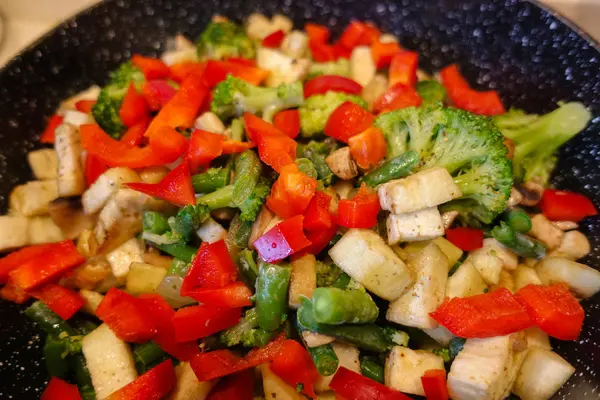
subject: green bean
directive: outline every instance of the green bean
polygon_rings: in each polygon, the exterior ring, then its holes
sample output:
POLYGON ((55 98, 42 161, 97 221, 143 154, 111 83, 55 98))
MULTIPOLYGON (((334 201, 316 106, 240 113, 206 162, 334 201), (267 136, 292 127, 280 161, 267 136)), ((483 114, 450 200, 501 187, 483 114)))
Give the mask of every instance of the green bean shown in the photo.
POLYGON ((541 258, 545 256, 546 252, 546 247, 540 242, 536 240, 517 232, 505 223, 501 221, 501 224, 492 229, 492 236, 503 245, 521 257, 536 258, 541 258))
POLYGON ((76 334, 75 330, 70 325, 51 310, 41 301, 36 301, 24 311, 25 315, 38 324, 40 328, 50 335, 54 335, 58 337, 65 334, 71 336, 76 334))
POLYGON ((243 141, 244 137, 244 126, 242 118, 236 118, 231 121, 230 131, 231 133, 231 139, 235 141, 243 141))
POLYGON ((141 374, 152 368, 154 366, 159 362, 163 361, 167 357, 168 357, 161 347, 154 342, 150 341, 145 343, 136 345, 133 350, 133 354, 136 367, 139 374, 141 374))
POLYGON ((143 231, 148 232, 159 235, 163 234, 170 230, 167 217, 160 213, 152 211, 144 212, 143 219, 143 231))
POLYGON ((187 263, 191 263, 191 262, 196 254, 198 249, 181 243, 175 243, 171 244, 154 244, 155 247, 164 252, 187 263))
POLYGON ((342 273, 333 283, 331 286, 332 287, 340 289, 346 289, 351 281, 351 277, 347 274, 346 273, 342 273))
POLYGON ((84 336, 90 333, 98 327, 98 324, 90 320, 81 318, 74 322, 74 327, 79 334, 84 336))
POLYGON ((406 176, 411 173, 419 161, 419 155, 414 151, 410 150, 386 162, 379 167, 365 175, 361 180, 363 182, 370 186, 374 187, 383 183, 406 176))
POLYGON ((287 296, 289 283, 291 275, 291 268, 270 264, 264 263, 259 266, 256 293, 256 303, 258 323, 261 328, 270 331, 278 329, 285 318, 285 314, 287 307, 287 296))
POLYGON ((234 186, 232 196, 232 202, 234 206, 238 206, 249 198, 257 184, 262 172, 262 163, 254 151, 250 150, 246 150, 237 156, 235 160, 235 173, 234 186))
POLYGON ((254 256, 251 250, 246 248, 239 253, 237 259, 237 265, 238 271, 244 282, 251 287, 254 288, 259 272, 258 268, 254 259, 254 256))
POLYGON ((167 275, 177 275, 183 277, 186 275, 190 267, 190 263, 177 258, 174 258, 170 267, 167 273, 167 275))
POLYGON ((247 221, 241 221, 240 214, 236 214, 231 223, 228 232, 228 242, 233 244, 239 248, 246 248, 248 245, 248 241, 251 233, 252 227, 252 223, 247 221))
POLYGON ((379 309, 368 293, 357 290, 344 290, 336 288, 319 287, 313 291, 312 300, 313 314, 316 322, 324 324, 330 324, 337 325, 347 323, 357 324, 364 323, 373 323, 377 318, 379 313, 379 309))
POLYGON ((449 343, 448 350, 449 348, 449 354, 450 362, 454 360, 458 354, 463 348, 466 341, 466 339, 457 337, 456 337, 452 339, 451 339, 449 343))
POLYGON ((231 184, 218 189, 211 193, 205 195, 197 199, 197 204, 203 204, 209 207, 211 210, 228 207, 234 207, 232 199, 234 189, 234 185, 231 184))
POLYGON ((329 149, 323 149, 323 143, 311 141, 307 144, 299 144, 297 148, 297 158, 306 158, 311 161, 317 173, 317 178, 326 185, 331 184, 333 174, 326 162, 326 158, 329 152, 329 149))
POLYGON ((298 158, 296 161, 297 164, 300 172, 302 172, 312 178, 317 179, 318 175, 318 173, 312 161, 307 158, 298 158))
POLYGON ((510 227, 514 230, 519 233, 526 233, 530 231, 532 227, 532 223, 530 217, 523 211, 519 209, 514 209, 506 211, 502 214, 502 220, 510 227))
POLYGON ((210 168, 205 172, 198 174, 192 176, 192 182, 194 189, 195 193, 210 193, 214 191, 227 185, 229 177, 230 172, 229 168, 218 167, 220 168, 210 168))
POLYGON ((380 383, 384 384, 384 368, 381 364, 377 358, 370 356, 363 356, 360 361, 361 374, 380 383))
POLYGON ((329 344, 313 347, 308 347, 309 353, 320 375, 325 376, 329 376, 335 373, 339 364, 339 360, 330 343, 329 344))
POLYGON ((68 365, 65 361, 67 351, 63 340, 53 335, 48 335, 46 338, 43 353, 47 370, 50 376, 55 376, 63 379, 68 373, 68 365))
POLYGON ((85 358, 83 355, 79 354, 72 358, 73 369, 75 373, 75 380, 78 386, 80 394, 83 400, 96 400, 96 395, 92 384, 90 372, 89 372, 85 358))

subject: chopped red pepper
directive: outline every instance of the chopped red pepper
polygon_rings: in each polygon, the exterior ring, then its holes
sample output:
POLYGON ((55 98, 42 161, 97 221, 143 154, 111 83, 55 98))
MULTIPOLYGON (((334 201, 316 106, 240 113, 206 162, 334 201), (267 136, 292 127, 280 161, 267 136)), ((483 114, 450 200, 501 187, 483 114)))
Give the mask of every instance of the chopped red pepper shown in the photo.
POLYGON ((463 227, 456 227, 458 228, 446 229, 446 239, 452 243, 459 248, 465 251, 470 251, 478 249, 483 247, 483 243, 484 235, 482 230, 473 228, 463 227))
POLYGON ((48 252, 50 252, 56 249, 60 248, 59 244, 54 243, 52 244, 35 245, 22 248, 11 253, 0 259, 0 284, 5 284, 8 280, 10 272, 23 264, 36 259, 48 252))
POLYGON ((159 400, 164 398, 173 390, 177 383, 176 375, 171 360, 166 360, 143 374, 130 383, 110 395, 106 400, 159 400))
POLYGON ((325 26, 313 23, 306 23, 304 27, 307 34, 309 38, 309 40, 317 42, 326 43, 328 42, 330 34, 329 29, 325 26))
POLYGON ((84 300, 79 294, 72 290, 52 283, 50 283, 35 291, 29 293, 33 296, 41 301, 64 320, 70 319, 78 310, 82 308, 84 304, 84 300))
POLYGON ((417 81, 418 57, 418 53, 409 51, 401 51, 392 58, 389 70, 389 85, 393 86, 397 83, 412 87, 416 85, 417 81))
POLYGON ((342 44, 336 43, 338 44, 333 45, 333 49, 334 57, 336 60, 340 58, 342 58, 349 59, 351 55, 352 51, 352 50, 346 48, 341 45, 342 44))
POLYGON ((363 183, 354 198, 341 200, 338 207, 338 225, 350 228, 371 228, 377 224, 377 216, 380 210, 380 204, 377 194, 373 192, 363 183))
POLYGON ((39 400, 82 400, 78 390, 77 386, 66 382, 63 380, 56 377, 52 377, 49 382, 46 388, 42 394, 39 400))
POLYGON ((505 109, 499 96, 496 91, 486 91, 482 92, 472 89, 467 81, 461 74, 456 64, 453 64, 440 71, 441 79, 443 85, 446 89, 450 98, 454 104, 459 108, 478 114, 489 116, 497 115, 505 113, 505 109))
POLYGON ((266 204, 268 208, 280 217, 285 218, 304 213, 313 197, 318 184, 317 180, 300 171, 297 164, 293 163, 285 166, 281 168, 279 177, 272 186, 270 195, 267 198, 266 204))
POLYGON ((222 288, 233 282, 237 279, 237 269, 230 256, 224 240, 221 240, 213 243, 203 242, 200 247, 183 281, 181 288, 181 295, 186 296, 193 290, 199 288, 210 288, 215 289, 222 288))
POLYGON ((387 150, 387 143, 380 129, 373 127, 369 127, 363 132, 349 138, 348 143, 352 157, 356 162, 358 166, 364 169, 368 169, 372 166, 376 166, 379 162, 385 158, 387 150))
POLYGON ((202 76, 206 67, 206 62, 201 62, 186 61, 177 63, 170 66, 170 78, 177 82, 182 83, 188 76, 193 75, 202 76))
POLYGON ((546 189, 544 192, 540 203, 540 207, 543 213, 549 220, 558 221, 571 221, 578 222, 589 216, 593 216, 597 215, 597 211, 593 203, 589 198, 582 194, 571 192, 558 190, 546 189))
POLYGON ((316 62, 325 62, 334 61, 338 57, 335 46, 330 45, 326 43, 312 40, 309 40, 309 46, 312 57, 316 62))
POLYGON ((229 74, 246 81, 254 85, 259 85, 269 76, 269 71, 255 67, 253 67, 234 62, 210 60, 207 63, 204 73, 204 78, 207 85, 212 88, 225 79, 229 74))
POLYGON ((168 66, 161 60, 155 58, 145 57, 138 54, 134 54, 131 60, 133 65, 141 69, 147 81, 148 80, 159 79, 163 79, 168 78, 170 74, 170 70, 168 66))
POLYGON ((137 146, 141 144, 144 137, 144 135, 149 123, 149 118, 141 121, 129 128, 121 138, 120 142, 127 144, 131 146, 137 146))
POLYGON ((391 87, 373 103, 373 112, 377 114, 381 113, 409 107, 417 107, 421 105, 422 99, 414 88, 405 85, 401 83, 398 83, 391 87))
POLYGON ((149 109, 144 96, 138 93, 133 84, 131 83, 122 102, 119 112, 119 115, 123 123, 128 127, 130 127, 148 118, 149 109))
POLYGON ((321 191, 317 191, 308 206, 304 215, 303 226, 304 230, 323 230, 329 228, 333 223, 333 219, 329 209, 332 198, 327 194, 321 191))
POLYGON ((384 43, 376 39, 371 46, 371 55, 375 64, 377 68, 382 68, 388 66, 391 62, 393 57, 402 50, 397 42, 388 42, 384 43))
POLYGON ((46 249, 47 251, 41 254, 33 255, 25 261, 19 264, 19 266, 11 271, 9 275, 9 279, 12 284, 21 289, 27 291, 37 288, 46 283, 59 277, 68 271, 85 262, 85 258, 78 252, 72 241, 68 240, 50 245, 46 249))
POLYGON ((333 224, 332 226, 326 229, 315 231, 308 231, 306 235, 311 244, 297 254, 299 255, 308 254, 312 254, 317 255, 327 247, 327 246, 334 237, 338 229, 337 225, 333 224))
POLYGON ((583 308, 574 296, 570 292, 568 288, 565 284, 555 284, 551 286, 543 286, 530 284, 520 289, 515 295, 516 300, 523 305, 536 325, 550 336, 562 340, 576 340, 579 336, 581 332, 585 315, 583 308))
POLYGON ((449 398, 446 379, 446 371, 442 369, 433 369, 431 370, 427 370, 421 378, 422 385, 424 390, 425 394, 427 400, 448 400, 449 398))
POLYGON ((56 128, 61 125, 63 121, 63 117, 58 115, 52 115, 48 120, 46 127, 42 133, 40 137, 40 143, 54 143, 55 139, 55 132, 56 128))
POLYGON ((186 157, 187 160, 193 173, 195 173, 206 167, 216 158, 223 154, 223 143, 225 139, 224 135, 196 129, 192 133, 189 143, 188 151, 186 157))
POLYGON ((345 93, 359 95, 362 90, 362 86, 356 82, 346 77, 334 75, 321 75, 306 82, 304 88, 304 94, 305 98, 319 94, 324 94, 329 91, 343 92, 345 93))
POLYGON ((177 90, 166 81, 162 80, 153 80, 145 83, 142 88, 142 94, 151 110, 156 111, 160 110, 164 105, 168 103, 177 92, 177 90))
POLYGON ((218 382, 216 386, 212 389, 206 398, 206 400, 230 400, 234 399, 239 400, 252 400, 254 391, 254 375, 252 371, 248 369, 228 376, 218 382))
POLYGON ((344 367, 340 366, 333 378, 330 384, 330 388, 338 395, 346 399, 359 400, 411 400, 408 396, 389 388, 382 384, 359 374, 344 367))
POLYGON ((223 308, 233 308, 244 307, 252 305, 252 301, 250 300, 252 293, 250 289, 240 281, 236 281, 221 288, 208 288, 192 289, 187 295, 203 304, 223 308))
POLYGON ((171 171, 159 182, 155 184, 139 182, 126 184, 129 188, 167 201, 173 204, 182 206, 195 204, 195 194, 192 183, 189 165, 185 160, 182 163, 171 171))
POLYGON ((287 219, 279 223, 254 242, 254 246, 262 260, 271 263, 279 261, 303 249, 311 244, 304 234, 302 229, 303 219, 303 215, 298 215, 287 219))
POLYGON ((244 124, 249 136, 258 146, 259 157, 265 163, 270 166, 278 172, 285 166, 294 163, 296 156, 296 151, 297 143, 274 126, 254 115, 249 113, 244 113, 244 124))
POLYGON ((256 62, 255 60, 241 57, 229 57, 225 59, 225 61, 235 63, 246 66, 252 67, 256 67, 256 62))
POLYGON ((295 109, 279 111, 274 117, 273 121, 273 125, 278 129, 284 133, 289 137, 293 139, 297 137, 300 132, 300 116, 298 110, 295 109))
POLYGON ((271 124, 251 113, 245 112, 244 115, 244 126, 247 133, 249 139, 256 142, 259 135, 274 136, 286 136, 283 132, 271 124))
POLYGON ((285 37, 285 32, 282 30, 278 30, 274 32, 265 37, 262 41, 262 45, 263 47, 274 48, 279 48, 285 37))
POLYGON ((237 324, 241 318, 242 312, 242 308, 219 308, 207 305, 197 305, 178 309, 173 318, 176 342, 187 342, 209 336, 220 331, 231 327, 237 324))
POLYGON ((489 293, 462 298, 446 299, 435 312, 430 313, 431 317, 446 328, 456 336, 466 338, 481 338, 506 335, 531 327, 533 323, 525 308, 517 301, 508 289, 501 288, 489 293))
POLYGON ((7 284, 0 288, 0 298, 9 301, 13 302, 17 304, 22 304, 29 300, 31 296, 21 289, 9 284, 7 284))
POLYGON ((85 100, 80 100, 75 103, 75 108, 79 111, 88 114, 90 114, 94 105, 96 104, 96 100, 87 100, 83 99, 85 100))
POLYGON ((274 358, 269 368, 277 375, 293 387, 297 387, 298 385, 302 385, 302 392, 307 395, 313 398, 317 397, 314 391, 314 384, 320 376, 307 350, 298 342, 294 340, 285 340, 282 344, 280 351, 274 358))
POLYGON ((345 29, 339 38, 338 43, 345 48, 350 50, 357 46, 362 45, 370 45, 372 42, 367 42, 370 38, 366 36, 367 30, 367 24, 360 21, 352 21, 345 29))
POLYGON ((251 148, 255 147, 255 144, 251 142, 243 142, 227 139, 226 138, 222 145, 223 149, 223 154, 227 154, 240 153, 251 148))
POLYGON ((350 101, 346 101, 334 110, 330 116, 323 132, 327 135, 345 143, 352 137, 364 131, 372 125, 374 118, 373 114, 366 110, 362 107, 350 101))
POLYGON ((85 161, 85 177, 87 186, 91 186, 97 179, 101 175, 108 169, 108 166, 101 161, 98 157, 94 155, 88 154, 85 161))

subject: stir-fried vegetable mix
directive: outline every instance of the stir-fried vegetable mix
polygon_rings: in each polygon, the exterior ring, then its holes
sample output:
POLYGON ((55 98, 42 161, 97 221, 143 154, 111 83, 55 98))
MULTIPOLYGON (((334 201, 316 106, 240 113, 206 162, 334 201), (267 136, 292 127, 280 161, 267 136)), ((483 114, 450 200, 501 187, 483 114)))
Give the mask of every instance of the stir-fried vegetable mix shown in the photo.
POLYGON ((582 103, 562 103, 544 116, 505 108, 497 92, 472 88, 455 63, 441 70, 438 79, 418 69, 418 54, 403 48, 397 38, 368 23, 353 21, 335 41, 325 26, 309 23, 297 31, 287 17, 252 14, 244 24, 215 16, 194 44, 179 35, 160 59, 137 55, 113 71, 108 82, 65 101, 50 120, 40 140, 55 147, 29 152, 28 159, 37 180, 16 187, 10 195, 10 212, 1 218, 0 249, 13 252, 0 259, 0 298, 23 304, 32 302, 24 313, 46 333, 44 356, 51 379, 42 399, 301 399, 305 398, 402 399, 418 394, 430 400, 502 399, 511 394, 526 399, 548 399, 574 374, 574 368, 552 350, 550 339, 577 340, 585 314, 579 302, 600 290, 600 272, 577 261, 591 252, 588 240, 577 228, 580 221, 598 213, 587 196, 547 187, 561 146, 584 129, 592 116, 582 103))

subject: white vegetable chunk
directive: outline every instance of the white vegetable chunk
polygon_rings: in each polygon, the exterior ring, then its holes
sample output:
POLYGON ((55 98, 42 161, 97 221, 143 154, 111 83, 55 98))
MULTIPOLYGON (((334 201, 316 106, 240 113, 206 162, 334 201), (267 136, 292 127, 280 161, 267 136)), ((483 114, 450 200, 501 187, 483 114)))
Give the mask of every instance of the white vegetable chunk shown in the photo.
POLYGON ((82 194, 86 187, 81 160, 81 144, 79 132, 75 126, 67 124, 62 124, 55 130, 55 148, 58 159, 58 180, 58 195, 62 197, 78 195, 82 194))
POLYGON ((592 250, 588 239, 584 234, 575 230, 565 232, 565 233, 558 248, 549 255, 553 256, 562 257, 575 260, 585 257, 592 250))
POLYGON ((213 243, 218 241, 223 240, 227 237, 227 231, 217 222, 212 218, 210 218, 204 222, 196 232, 197 236, 203 241, 209 243, 213 243))
POLYGON ((251 39, 258 40, 262 40, 272 32, 271 27, 271 21, 265 15, 258 13, 252 13, 246 20, 246 33, 251 39))
POLYGON ((431 207, 435 207, 439 205, 461 196, 460 190, 450 175, 445 168, 437 167, 419 172, 406 178, 394 180, 379 186, 378 191, 378 195, 382 209, 398 214, 416 211, 431 207))
POLYGON ((305 56, 307 52, 309 39, 307 34, 302 31, 295 30, 286 35, 281 45, 281 51, 287 55, 294 58, 300 58, 305 56))
POLYGON ((102 301, 105 296, 95 291, 85 289, 81 289, 79 293, 84 300, 84 304, 82 310, 88 314, 95 315, 98 307, 102 301))
POLYGON ((26 217, 18 216, 11 216, 5 215, 0 217, 0 251, 10 250, 27 245, 28 243, 28 229, 29 221, 26 217))
POLYGON ((270 222, 274 219, 275 215, 265 206, 263 205, 259 214, 257 218, 254 222, 252 226, 250 237, 248 243, 248 248, 254 249, 254 242, 266 232, 266 229, 270 222))
POLYGON ((431 243, 416 257, 409 262, 409 267, 415 272, 416 281, 404 294, 390 304, 386 316, 388 320, 402 325, 424 329, 429 329, 438 327, 437 322, 430 317, 429 313, 434 311, 444 301, 448 270, 448 259, 436 244, 431 243))
POLYGON ((40 180, 53 179, 57 178, 58 160, 56 151, 52 149, 41 149, 32 151, 27 154, 28 163, 36 179, 40 180))
POLYGON ((175 388, 167 398, 167 400, 205 400, 217 381, 216 380, 200 382, 196 376, 189 362, 181 362, 175 369, 177 379, 177 383, 175 388))
POLYGON ((349 229, 339 241, 330 249, 329 254, 334 262, 345 272, 376 295, 390 301, 397 300, 414 281, 414 273, 395 253, 378 234, 371 230, 359 229, 349 229))
POLYGON ((136 182, 140 182, 141 178, 137 172, 129 168, 123 167, 118 167, 109 169, 100 175, 97 179, 82 195, 82 204, 85 214, 94 214, 100 211, 105 205, 111 196, 124 186, 125 183, 136 182))
POLYGON ((304 58, 296 59, 289 56, 277 50, 263 47, 259 47, 257 51, 257 57, 256 59, 258 67, 270 71, 270 74, 266 82, 266 86, 272 87, 277 86, 282 83, 291 83, 303 79, 308 72, 311 63, 310 60, 304 58))
POLYGON ((353 49, 350 58, 350 64, 351 78, 362 86, 366 86, 375 76, 377 69, 372 57, 370 47, 366 46, 358 46, 353 49))
POLYGON ((343 180, 350 180, 358 175, 358 169, 356 164, 352 158, 349 147, 345 146, 338 149, 331 153, 326 159, 327 164, 331 170, 335 175, 343 180))
POLYGON ((387 91, 388 87, 388 79, 385 75, 381 74, 376 74, 363 88, 361 95, 368 104, 371 109, 375 101, 387 91))
POLYGON ((515 290, 517 291, 526 286, 530 284, 541 285, 542 283, 535 269, 522 264, 515 269, 514 274, 514 280, 515 290))
POLYGON ((153 167, 148 167, 137 170, 142 182, 146 183, 150 183, 154 184, 160 182, 170 171, 169 169, 163 166, 155 166, 153 167))
MULTIPOLYGON (((354 372, 361 373, 360 368, 359 351, 356 347, 336 341, 332 343, 332 347, 339 360, 338 369, 342 366, 354 372)), ((330 384, 335 374, 335 373, 329 376, 320 376, 315 383, 315 390, 319 392, 330 390, 329 384, 330 384)))
POLYGON ((94 123, 93 117, 89 114, 81 112, 77 110, 66 110, 63 115, 63 124, 69 124, 79 128, 81 125, 94 123))
POLYGON ((423 332, 433 339, 442 346, 447 347, 452 339, 455 337, 448 329, 440 325, 437 328, 423 329, 423 332))
POLYGON ((296 388, 290 385, 284 381, 270 369, 269 364, 261 364, 258 368, 262 375, 262 380, 265 397, 266 400, 305 400, 304 396, 296 391, 296 388))
POLYGON ((546 400, 551 398, 567 381, 575 372, 575 368, 557 354, 546 349, 538 348, 534 348, 529 351, 519 372, 515 383, 512 392, 517 395, 523 400, 546 400))
POLYGON ((134 294, 145 293, 153 293, 167 275, 167 269, 146 263, 132 262, 126 277, 126 290, 130 293, 134 294))
POLYGON ((514 270, 518 265, 518 256, 514 253, 501 244, 494 238, 485 238, 482 246, 492 251, 495 255, 501 259, 503 264, 503 268, 510 270, 514 270))
POLYGON ((500 279, 500 274, 503 268, 504 263, 495 249, 489 246, 485 246, 471 252, 468 257, 467 260, 471 261, 486 283, 490 285, 497 284, 500 279))
POLYGON ((421 378, 427 370, 434 369, 444 369, 444 363, 442 358, 428 351, 422 350, 412 350, 408 348, 400 346, 395 346, 387 357, 385 365, 385 385, 394 389, 405 393, 424 396, 424 392, 421 381, 421 378))
POLYGON ((82 341, 82 349, 91 377, 93 386, 98 399, 104 399, 114 392, 125 386, 133 381, 137 378, 137 374, 132 354, 129 345, 117 337, 106 324, 102 324, 89 334, 84 337, 82 341))
POLYGON ((446 239, 442 237, 439 237, 429 241, 411 242, 406 244, 403 249, 406 257, 410 259, 416 256, 426 247, 431 243, 435 243, 446 256, 448 259, 450 268, 455 265, 458 260, 462 257, 463 251, 446 239))
POLYGON ((28 240, 29 244, 39 244, 59 242, 65 239, 63 232, 54 222, 50 216, 41 216, 39 217, 34 217, 30 219, 28 229, 28 240))
POLYGON ((511 293, 515 293, 515 282, 512 274, 508 270, 504 269, 500 271, 498 283, 491 286, 490 288, 491 292, 500 288, 504 288, 508 289, 511 293))
POLYGON ((467 297, 479 294, 483 294, 487 288, 487 286, 481 275, 473 265, 471 261, 467 260, 460 265, 453 275, 448 278, 446 289, 446 297, 452 298, 455 297, 467 297))
POLYGON ((325 335, 306 330, 302 332, 302 336, 308 347, 316 347, 334 342, 335 338, 325 335))
POLYGON ((87 89, 72 96, 62 102, 57 113, 60 115, 64 115, 64 112, 69 109, 75 109, 75 105, 78 101, 85 100, 97 100, 101 89, 98 85, 92 85, 87 89))
POLYGON ((198 129, 214 133, 223 134, 226 128, 223 123, 217 115, 212 112, 208 111, 202 114, 195 120, 194 127, 198 129))
POLYGON ((273 32, 280 30, 287 34, 293 29, 293 23, 290 18, 281 14, 275 14, 271 19, 271 28, 273 32))
POLYGON ((563 231, 555 226, 542 214, 538 214, 531 218, 532 228, 529 233, 532 236, 543 242, 550 250, 554 249, 560 246, 564 233, 563 231))
POLYGON ((312 298, 313 293, 317 286, 316 267, 316 260, 315 256, 311 254, 307 254, 291 262, 292 271, 290 280, 288 302, 290 307, 296 309, 301 306, 301 297, 312 298))
POLYGON ((548 334, 543 331, 537 327, 531 327, 524 331, 526 336, 527 346, 529 350, 536 347, 548 350, 552 350, 548 334))
POLYGON ((549 257, 540 261, 535 268, 542 283, 546 285, 550 285, 556 283, 566 283, 570 290, 583 298, 587 298, 591 297, 600 290, 600 272, 595 269, 580 263, 562 258, 549 257))
POLYGON ((417 211, 400 214, 389 214, 386 221, 388 240, 388 245, 393 245, 400 242, 415 241, 421 241, 430 240, 443 235, 444 231, 442 219, 437 207, 432 207, 417 211))
POLYGON ((131 264, 135 262, 142 263, 143 261, 144 245, 136 238, 132 238, 114 250, 110 252, 106 256, 114 275, 118 279, 124 279, 127 275, 130 269, 131 264))
POLYGON ((11 193, 9 201, 11 210, 15 211, 17 214, 28 217, 48 214, 48 204, 58 197, 58 190, 56 180, 46 180, 44 181, 32 181, 25 184, 16 186, 11 193))

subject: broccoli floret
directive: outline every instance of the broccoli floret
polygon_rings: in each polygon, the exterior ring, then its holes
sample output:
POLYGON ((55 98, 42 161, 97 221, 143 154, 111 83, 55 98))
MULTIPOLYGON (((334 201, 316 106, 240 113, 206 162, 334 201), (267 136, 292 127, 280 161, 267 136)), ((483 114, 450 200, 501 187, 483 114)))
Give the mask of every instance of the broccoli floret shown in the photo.
POLYGON ((267 196, 269 195, 271 188, 271 183, 266 179, 261 177, 258 183, 255 187, 251 195, 242 204, 238 205, 241 212, 240 217, 242 221, 251 222, 255 221, 259 214, 267 196))
MULTIPOLYGON (((458 204, 466 199, 472 200, 471 204, 480 205, 486 212, 480 208, 475 216, 471 210, 463 206, 461 211, 467 211, 465 217, 477 219, 484 223, 491 223, 495 216, 505 209, 512 185, 512 173, 510 161, 507 157, 507 149, 503 142, 503 137, 489 118, 452 108, 417 108, 411 107, 380 115, 374 123, 383 131, 388 143, 388 156, 393 157, 408 150, 414 150, 419 154, 421 163, 416 167, 416 171, 437 167, 444 167, 453 176, 463 195, 458 204)), ((445 207, 452 207, 453 202, 445 207)))
POLYGON ((322 133, 329 117, 334 110, 340 105, 346 101, 350 101, 366 109, 368 105, 360 96, 347 94, 342 92, 336 92, 330 91, 326 93, 310 96, 299 109, 301 125, 301 133, 303 137, 312 137, 322 133))
POLYGON ((208 207, 204 205, 195 206, 189 205, 180 209, 176 215, 176 216, 168 218, 168 222, 174 237, 181 237, 185 242, 189 241, 191 236, 200 226, 203 223, 210 217, 210 211, 208 207))
POLYGON ((328 287, 332 285, 338 278, 342 274, 342 270, 338 266, 332 262, 327 262, 317 261, 316 269, 317 277, 317 287, 328 287))
POLYGON ((254 58, 256 54, 254 44, 251 39, 247 36, 243 28, 235 23, 230 21, 221 21, 219 22, 211 22, 200 35, 196 43, 198 56, 202 59, 222 59, 230 57, 235 57, 254 58))
POLYGON ((310 160, 316 170, 318 180, 322 182, 324 186, 329 186, 332 182, 333 174, 326 162, 326 158, 330 153, 332 149, 324 142, 311 141, 307 144, 299 144, 297 148, 297 157, 310 160))
POLYGON ((591 118, 591 113, 579 102, 570 102, 562 105, 550 113, 541 116, 535 115, 528 115, 518 110, 512 110, 503 115, 497 116, 493 119, 503 135, 513 141, 515 145, 513 160, 513 169, 516 179, 522 181, 529 181, 534 180, 543 185, 547 183, 554 168, 557 160, 556 153, 561 146, 584 129, 591 118))
POLYGON ((247 310, 243 319, 236 325, 224 331, 219 334, 219 341, 224 345, 228 347, 239 345, 246 347, 264 347, 271 339, 274 334, 258 327, 257 317, 255 308, 247 310))
POLYGON ((255 114, 260 113, 265 120, 272 121, 274 114, 281 110, 300 106, 304 101, 302 84, 298 82, 287 84, 282 84, 273 88, 259 87, 251 84, 241 79, 229 75, 226 79, 218 84, 213 93, 213 98, 210 109, 222 119, 226 119, 242 115, 245 111, 255 114))
POLYGON ((446 99, 447 95, 446 91, 443 85, 437 81, 433 80, 427 80, 417 82, 416 89, 423 101, 422 105, 425 106, 443 105, 446 99))
POLYGON ((445 363, 451 362, 450 361, 450 353, 449 349, 445 348, 437 348, 439 349, 434 349, 433 348, 432 353, 442 358, 445 363))
POLYGON ((350 65, 348 60, 344 58, 340 58, 336 61, 333 61, 320 63, 314 62, 312 64, 308 76, 308 80, 318 76, 323 75, 337 75, 346 77, 350 77, 350 65))
POLYGON ((395 345, 407 347, 408 346, 409 336, 406 332, 398 330, 390 326, 383 326, 383 332, 389 342, 393 343, 395 345))
POLYGON ((120 66, 117 70, 112 73, 108 84, 104 87, 101 90, 96 103, 92 108, 92 114, 95 120, 103 129, 107 133, 114 138, 119 139, 126 129, 119 115, 119 111, 129 85, 132 81, 138 88, 145 80, 143 72, 128 61, 120 66))

